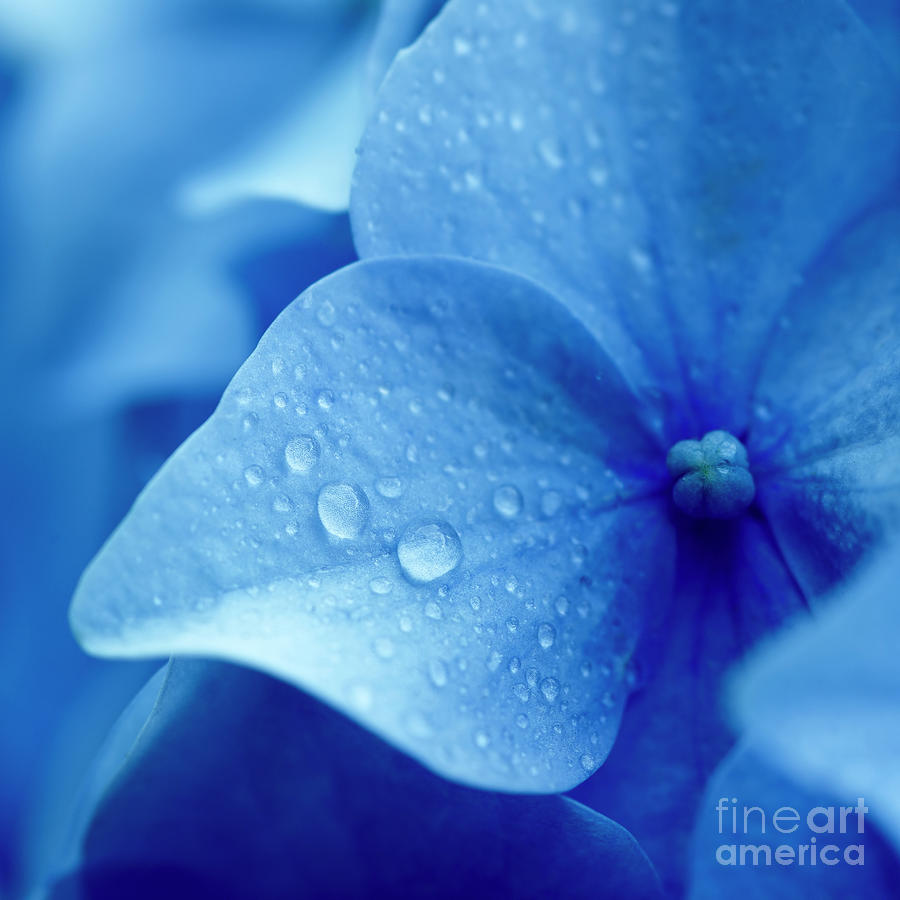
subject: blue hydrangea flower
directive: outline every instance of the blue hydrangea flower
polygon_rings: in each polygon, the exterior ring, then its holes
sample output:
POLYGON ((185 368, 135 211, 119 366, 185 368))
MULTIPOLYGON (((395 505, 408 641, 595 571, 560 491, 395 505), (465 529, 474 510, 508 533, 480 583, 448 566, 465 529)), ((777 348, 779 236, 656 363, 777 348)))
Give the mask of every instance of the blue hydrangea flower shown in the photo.
POLYGON ((447 777, 488 788, 532 792, 568 790, 592 774, 610 753, 628 695, 634 693, 615 751, 582 795, 621 821, 671 870, 705 778, 730 743, 717 710, 720 673, 761 634, 808 606, 898 524, 900 313, 896 262, 900 87, 870 31, 838 0, 794 5, 748 3, 507 3, 454 0, 388 74, 360 151, 351 210, 361 262, 316 284, 283 313, 233 380, 215 414, 168 462, 83 577, 70 616, 84 647, 105 655, 206 654, 253 665, 313 692, 447 777))

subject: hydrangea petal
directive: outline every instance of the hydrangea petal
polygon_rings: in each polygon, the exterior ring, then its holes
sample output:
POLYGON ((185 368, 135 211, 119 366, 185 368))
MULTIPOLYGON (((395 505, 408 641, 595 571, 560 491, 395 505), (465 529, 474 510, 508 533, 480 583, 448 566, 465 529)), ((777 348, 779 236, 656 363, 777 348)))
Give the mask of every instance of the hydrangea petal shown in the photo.
POLYGON ((441 780, 316 700, 262 675, 222 664, 173 661, 155 708, 98 809, 85 838, 82 870, 68 883, 79 882, 85 897, 128 895, 151 871, 170 889, 194 883, 212 886, 216 896, 293 897, 348 896, 405 896, 411 892, 437 897, 502 893, 519 897, 654 898, 661 896, 652 868, 634 839, 613 822, 563 797, 519 797, 475 791, 441 780))
POLYGON ((650 595, 668 590, 672 535, 665 513, 667 478, 663 452, 641 423, 640 409, 590 335, 556 300, 532 283, 498 269, 459 260, 379 260, 349 267, 313 286, 281 315, 233 381, 214 415, 169 461, 86 572, 72 605, 72 625, 87 650, 106 655, 208 654, 248 663, 310 689, 445 775, 478 785, 526 791, 567 789, 591 773, 609 751, 627 689, 626 670, 650 595))
POLYGON ((749 737, 775 766, 811 789, 826 785, 835 791, 864 797, 874 816, 896 847, 900 846, 900 774, 896 763, 900 750, 900 716, 896 705, 900 686, 900 659, 897 652, 897 635, 900 631, 900 610, 897 603, 897 585, 900 578, 900 547, 896 543, 860 578, 846 588, 816 620, 784 634, 763 650, 741 674, 734 691, 734 713, 749 737))
POLYGON ((636 2, 506 3, 499 0, 459 0, 446 9, 385 79, 378 110, 362 142, 351 207, 360 256, 436 251, 485 260, 529 275, 556 292, 591 327, 630 380, 650 394, 662 384, 666 396, 659 406, 673 440, 720 427, 739 435, 745 427, 748 381, 771 321, 793 280, 832 233, 895 179, 900 155, 900 93, 866 27, 838 0, 791 4, 770 1, 636 2))
POLYGON ((688 855, 687 841, 706 781, 733 741, 721 697, 722 680, 727 669, 764 635, 804 608, 802 600, 765 525, 749 514, 729 523, 713 522, 686 524, 679 528, 677 574, 674 594, 660 597, 637 655, 641 676, 638 690, 631 696, 614 749, 604 766, 573 794, 578 799, 622 822, 637 837, 654 863, 670 896, 683 893, 688 855))
POLYGON ((896 254, 900 229, 900 209, 892 208, 867 217, 825 250, 821 259, 786 308, 768 349, 755 397, 755 413, 747 444, 759 485, 758 498, 797 577, 810 597, 817 595, 848 573, 864 552, 900 526, 900 265, 896 254))
MULTIPOLYGON (((739 744, 719 766, 710 781, 698 811, 691 860, 690 900, 717 900, 724 896, 737 896, 744 900, 788 900, 800 897, 814 897, 818 900, 842 900, 846 897, 893 898, 900 875, 900 862, 863 812, 863 831, 859 834, 857 813, 848 815, 845 833, 815 833, 807 826, 806 815, 817 807, 857 806, 857 796, 836 796, 830 791, 810 791, 779 773, 746 742, 739 744), (797 811, 800 820, 792 831, 790 810, 781 812, 780 829, 776 828, 772 818, 785 806, 797 811), (789 863, 779 862, 775 852, 780 846, 793 848, 793 855, 783 852, 782 859, 792 859, 789 863), (769 857, 764 850, 741 850, 742 845, 769 847, 769 857), (810 862, 809 846, 815 848, 816 864, 810 862), (716 808, 725 797, 721 822, 716 808), (735 859, 735 864, 725 865, 718 861, 717 854, 724 860, 735 859), (744 809, 759 808, 748 813, 746 830, 744 826, 744 809), (737 806, 736 830, 731 815, 737 806), (765 829, 761 828, 761 810, 765 817, 765 829), (849 849, 861 845, 863 850, 849 849)), ((813 819, 819 827, 827 823, 827 812, 813 819)), ((839 811, 834 820, 840 830, 839 811)))

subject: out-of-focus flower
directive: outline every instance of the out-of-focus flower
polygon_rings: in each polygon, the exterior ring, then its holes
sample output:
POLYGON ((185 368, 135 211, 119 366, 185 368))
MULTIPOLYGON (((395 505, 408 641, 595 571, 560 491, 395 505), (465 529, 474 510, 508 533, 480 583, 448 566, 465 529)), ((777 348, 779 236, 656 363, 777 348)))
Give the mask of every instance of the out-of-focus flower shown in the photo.
POLYGON ((831 606, 815 619, 799 622, 756 650, 736 675, 731 696, 742 739, 712 777, 698 820, 693 858, 691 897, 707 898, 740 888, 740 896, 894 897, 900 874, 896 849, 900 844, 900 713, 897 703, 900 687, 896 645, 900 622, 896 599, 900 568, 900 547, 895 543, 858 577, 840 589, 831 606), (723 866, 716 858, 717 845, 735 843, 797 846, 790 870, 784 864, 723 866), (772 825, 772 814, 785 808, 801 811, 796 828, 786 817, 780 830, 772 825), (754 827, 744 832, 743 810, 746 806, 762 809, 748 816, 754 827), (716 804, 727 805, 724 826, 717 822, 716 804), (731 807, 740 802, 737 825, 733 827, 731 807), (845 854, 849 844, 858 848, 848 865, 845 854), (807 844, 805 865, 799 858, 799 845, 807 844), (841 818, 840 807, 850 807, 851 813, 841 818), (821 857, 824 846, 838 846, 821 857), (769 831, 759 830, 765 816, 769 831))
POLYGON ((611 752, 626 698, 636 691, 612 757, 581 795, 632 829, 676 886, 687 834, 704 781, 731 743, 717 706, 721 673, 762 633, 812 605, 900 520, 900 327, 896 259, 900 89, 870 32, 843 3, 819 0, 801 5, 739 3, 508 3, 455 0, 389 72, 360 152, 352 211, 360 263, 313 286, 280 317, 232 382, 214 416, 168 462, 86 573, 72 607, 72 625, 88 650, 109 656, 203 653, 253 665, 314 692, 447 777, 487 788, 533 792, 566 790, 590 776, 611 752))
POLYGON ((841 795, 864 796, 874 818, 896 847, 900 847, 900 733, 900 662, 897 651, 900 617, 897 601, 897 587, 900 582, 900 545, 895 544, 862 575, 840 591, 832 606, 814 621, 801 623, 762 648, 738 676, 733 694, 736 717, 743 732, 769 763, 809 789, 828 789, 841 795))

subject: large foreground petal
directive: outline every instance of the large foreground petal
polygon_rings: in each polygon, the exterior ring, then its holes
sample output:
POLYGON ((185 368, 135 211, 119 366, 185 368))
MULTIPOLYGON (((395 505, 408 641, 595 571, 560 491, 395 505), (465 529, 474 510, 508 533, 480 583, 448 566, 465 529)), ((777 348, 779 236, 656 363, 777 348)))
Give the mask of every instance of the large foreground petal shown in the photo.
POLYGON ((508 796, 471 790, 440 779, 314 699, 260 674, 220 664, 174 661, 153 710, 97 808, 84 840, 82 867, 75 877, 85 898, 166 894, 193 885, 223 897, 424 896, 500 895, 522 897, 648 898, 660 896, 653 871, 636 842, 622 827, 566 798, 508 796))
POLYGON ((564 790, 590 774, 608 753, 627 691, 628 663, 643 621, 646 597, 668 590, 672 540, 659 489, 667 480, 660 450, 636 423, 635 402, 590 336, 560 304, 532 283, 490 267, 448 259, 382 260, 350 266, 312 287, 281 315, 231 384, 213 417, 169 461, 84 575, 72 607, 73 628, 89 651, 108 655, 209 654, 252 664, 306 688, 333 703, 445 775, 478 785, 527 791, 564 790))
POLYGON ((846 575, 865 552, 900 527, 900 231, 900 207, 869 216, 828 248, 788 306, 769 346, 756 394, 755 414, 747 445, 757 476, 759 500, 799 581, 810 596, 820 593, 846 575))
POLYGON ((632 381, 649 392, 661 385, 667 396, 659 407, 674 438, 717 427, 739 433, 746 424, 748 379, 771 321, 793 281, 836 229, 875 199, 896 176, 900 149, 900 99, 897 84, 867 29, 841 0, 786 4, 776 0, 617 3, 587 0, 566 3, 459 0, 444 9, 414 48, 396 62, 380 94, 378 111, 361 144, 351 211, 361 257, 409 252, 449 253, 494 262, 529 275, 556 292, 595 332, 632 381))

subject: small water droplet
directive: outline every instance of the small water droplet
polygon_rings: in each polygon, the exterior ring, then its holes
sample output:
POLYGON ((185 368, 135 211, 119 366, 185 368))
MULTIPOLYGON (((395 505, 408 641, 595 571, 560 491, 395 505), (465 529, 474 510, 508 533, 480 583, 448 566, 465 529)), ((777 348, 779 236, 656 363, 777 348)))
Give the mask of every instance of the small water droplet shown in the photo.
POLYGON ((393 476, 389 476, 378 479, 375 486, 378 493, 383 497, 390 499, 397 499, 403 494, 403 483, 399 477, 393 476))
POLYGON ((431 582, 447 574, 457 567, 462 557, 462 547, 459 537, 453 527, 444 521, 434 520, 410 524, 398 542, 397 550, 398 558, 403 572, 410 581, 422 584, 431 582))
POLYGON ((320 324, 326 327, 333 325, 336 320, 336 312, 334 306, 327 300, 319 305, 316 315, 320 324))
POLYGON ((330 390, 325 389, 319 392, 317 396, 317 405, 324 410, 330 410, 334 403, 335 398, 334 393, 330 390))
POLYGON ((541 693, 548 702, 554 702, 558 695, 560 690, 560 685, 557 679, 550 677, 542 679, 540 686, 541 693))
POLYGON ((310 435, 304 434, 292 439, 285 447, 285 459, 291 470, 301 473, 305 473, 311 470, 318 461, 320 454, 319 445, 315 438, 310 435))
POLYGON ((517 714, 515 721, 516 725, 521 729, 527 729, 529 722, 528 716, 524 714, 517 714))
POLYGON ((540 141, 538 145, 538 152, 545 164, 552 169, 559 169, 565 164, 565 150, 558 140, 554 138, 547 138, 540 141))
POLYGON ((456 36, 453 40, 453 45, 454 53, 458 56, 465 56, 471 53, 472 45, 469 40, 461 36, 456 36))
POLYGON ((274 512, 283 513, 291 512, 292 506, 291 500, 285 494, 280 494, 275 496, 272 502, 272 508, 274 512))
POLYGON ((542 649, 547 650, 553 646, 556 636, 556 630, 552 624, 548 623, 542 623, 538 629, 538 640, 542 649))
POLYGON ((392 586, 391 580, 383 576, 379 576, 372 579, 369 583, 370 590, 375 594, 380 595, 385 595, 391 592, 392 586))
POLYGON ((541 511, 544 516, 551 517, 555 515, 560 510, 562 503, 562 496, 556 491, 551 490, 544 493, 541 498, 541 511))
POLYGON ((325 484, 320 490, 317 501, 317 509, 320 521, 324 527, 332 536, 342 539, 353 539, 360 535, 369 517, 369 501, 362 489, 354 485, 343 483, 325 484))
POLYGON ((482 749, 486 748, 490 742, 489 736, 484 731, 480 730, 475 732, 474 739, 476 746, 482 749))
POLYGON ((580 762, 582 767, 586 772, 590 772, 597 768, 595 758, 590 753, 586 753, 581 756, 580 762))
POLYGON ((448 680, 448 672, 445 663, 439 659, 430 661, 428 670, 430 679, 436 687, 442 687, 446 685, 448 680))
POLYGON ((494 492, 493 497, 493 504, 496 512, 504 518, 511 519, 519 515, 522 510, 523 504, 523 499, 521 493, 514 485, 507 484, 499 486, 494 492))
POLYGON ((244 470, 244 477, 248 485, 252 487, 256 487, 260 485, 264 478, 264 470, 258 465, 251 465, 244 470))

